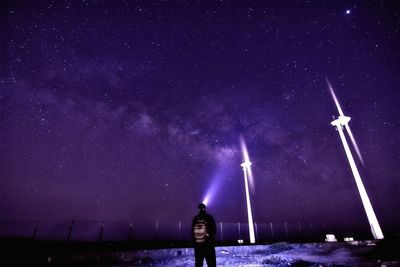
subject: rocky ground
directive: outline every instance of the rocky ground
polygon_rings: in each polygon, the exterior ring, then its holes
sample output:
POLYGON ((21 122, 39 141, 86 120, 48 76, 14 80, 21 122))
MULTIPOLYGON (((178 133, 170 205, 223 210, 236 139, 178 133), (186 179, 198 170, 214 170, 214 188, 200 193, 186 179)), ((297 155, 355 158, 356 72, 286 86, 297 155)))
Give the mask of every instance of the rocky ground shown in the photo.
MULTIPOLYGON (((400 266, 400 251, 397 240, 385 240, 383 241, 365 241, 322 243, 288 243, 284 242, 262 245, 218 246, 216 250, 217 256, 217 266, 246 266, 250 267, 261 266, 386 266, 400 266)), ((189 247, 148 249, 136 249, 111 246, 94 249, 88 248, 76 250, 71 245, 67 248, 63 247, 53 248, 48 247, 37 250, 33 249, 19 255, 14 248, 7 253, 8 264, 2 266, 108 266, 112 267, 147 266, 194 266, 194 260, 193 249, 189 247)))
MULTIPOLYGON (((279 266, 400 266, 400 257, 384 257, 380 255, 373 255, 377 245, 378 244, 372 243, 356 243, 352 244, 342 243, 319 243, 301 244, 279 243, 268 245, 244 246, 229 246, 216 248, 218 266, 279 266)), ((193 249, 189 248, 181 248, 179 249, 167 249, 147 250, 135 252, 128 252, 120 254, 119 257, 125 263, 117 266, 194 266, 194 260, 193 249)))

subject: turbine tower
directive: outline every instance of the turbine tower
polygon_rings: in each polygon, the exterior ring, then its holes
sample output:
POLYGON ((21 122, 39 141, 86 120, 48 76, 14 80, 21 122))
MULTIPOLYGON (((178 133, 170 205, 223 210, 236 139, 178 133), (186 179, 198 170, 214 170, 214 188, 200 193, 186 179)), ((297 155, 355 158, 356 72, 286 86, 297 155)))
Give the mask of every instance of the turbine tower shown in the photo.
POLYGON ((249 187, 248 178, 249 180, 249 174, 251 177, 251 171, 250 167, 252 163, 250 162, 246 147, 244 143, 244 141, 241 137, 241 144, 244 157, 244 161, 241 165, 242 169, 243 167, 244 177, 245 186, 246 200, 247 206, 248 222, 250 239, 250 243, 255 243, 255 237, 253 220, 252 213, 250 198, 249 187))
MULTIPOLYGON (((340 115, 337 119, 331 122, 332 126, 336 127, 338 132, 347 156, 354 178, 365 210, 370 226, 372 234, 375 239, 383 239, 384 237, 376 216, 363 183, 355 162, 343 131, 343 126, 350 134, 348 124, 351 118, 347 116, 343 115, 343 113, 336 98, 334 97, 336 103, 338 107, 340 115)), ((330 86, 331 92, 333 92, 330 86)))

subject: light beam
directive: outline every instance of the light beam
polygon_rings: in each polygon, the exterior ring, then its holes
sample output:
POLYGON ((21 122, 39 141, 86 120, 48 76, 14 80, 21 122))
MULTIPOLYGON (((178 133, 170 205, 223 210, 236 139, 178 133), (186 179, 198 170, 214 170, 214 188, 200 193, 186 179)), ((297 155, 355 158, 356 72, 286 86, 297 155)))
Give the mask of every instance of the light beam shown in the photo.
POLYGON ((223 178, 226 174, 226 167, 220 167, 218 171, 213 176, 211 185, 209 186, 203 199, 202 203, 208 206, 214 197, 221 185, 223 178))
POLYGON ((211 194, 207 194, 203 200, 202 203, 206 206, 208 206, 208 202, 209 202, 211 196, 209 195, 211 194))

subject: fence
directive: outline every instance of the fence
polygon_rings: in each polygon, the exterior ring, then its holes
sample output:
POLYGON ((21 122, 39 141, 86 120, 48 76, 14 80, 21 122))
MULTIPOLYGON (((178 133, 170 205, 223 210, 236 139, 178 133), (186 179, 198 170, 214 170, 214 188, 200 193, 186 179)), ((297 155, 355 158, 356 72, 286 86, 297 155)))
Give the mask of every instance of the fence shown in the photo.
MULTIPOLYGON (((180 221, 173 223, 155 221, 149 224, 136 224, 131 222, 117 221, 86 221, 82 220, 60 221, 50 221, 46 220, 30 221, 6 220, 8 221, 0 221, 0 239, 27 239, 53 241, 104 241, 125 242, 123 241, 140 242, 146 241, 153 242, 190 242, 191 238, 191 224, 180 221)), ((343 240, 344 237, 352 237, 356 240, 364 240, 372 238, 368 225, 334 225, 323 223, 287 223, 255 223, 254 226, 256 239, 257 243, 267 243, 283 241, 306 242, 323 242, 326 234, 333 234, 339 239, 343 240)), ((216 239, 219 244, 237 242, 243 239, 243 243, 248 243, 248 224, 239 222, 234 223, 230 222, 217 222, 217 234, 216 239)), ((390 228, 392 232, 396 230, 390 228)))

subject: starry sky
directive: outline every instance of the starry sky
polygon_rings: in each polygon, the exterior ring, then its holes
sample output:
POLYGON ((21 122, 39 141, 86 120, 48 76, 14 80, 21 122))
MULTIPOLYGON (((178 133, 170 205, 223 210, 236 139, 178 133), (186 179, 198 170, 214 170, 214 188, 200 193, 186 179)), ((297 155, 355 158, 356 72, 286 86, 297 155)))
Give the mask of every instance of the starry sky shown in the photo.
POLYGON ((251 193, 254 221, 259 222, 323 222, 368 224, 339 135, 330 123, 338 114, 326 81, 330 81, 346 115, 351 117, 350 125, 364 159, 364 165, 355 157, 362 178, 382 228, 400 224, 398 213, 400 160, 400 5, 396 1, 70 1, 2 1, 0 15, 1 34, 0 41, 0 219, 97 220, 132 220, 143 223, 159 220, 167 222, 190 221, 207 192, 212 192, 208 209, 218 222, 247 222, 240 136, 247 144, 255 183, 251 193))

